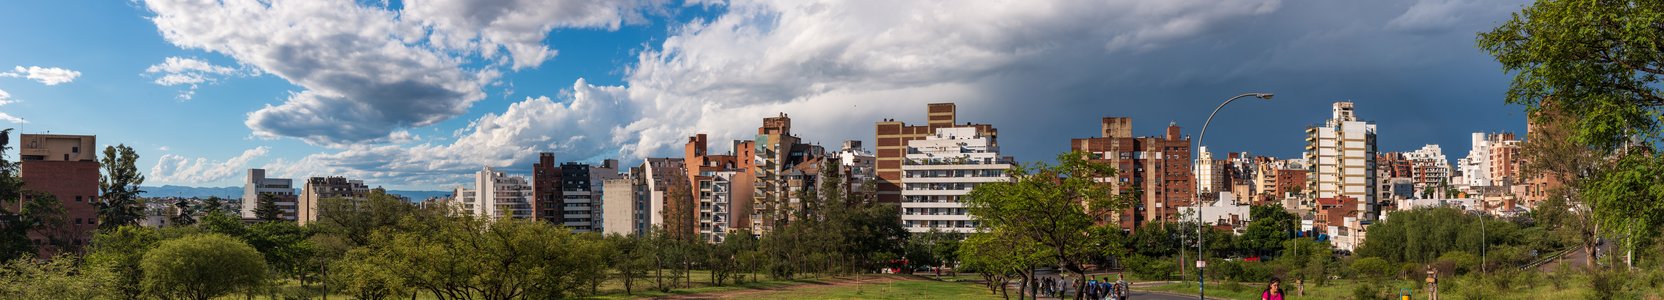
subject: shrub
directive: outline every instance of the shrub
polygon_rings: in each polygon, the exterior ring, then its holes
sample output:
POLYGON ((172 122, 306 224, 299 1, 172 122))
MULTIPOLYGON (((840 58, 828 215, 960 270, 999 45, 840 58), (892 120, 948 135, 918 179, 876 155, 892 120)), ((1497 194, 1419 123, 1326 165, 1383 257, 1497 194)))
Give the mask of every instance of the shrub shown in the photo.
POLYGON ((1361 300, 1372 299, 1379 299, 1388 298, 1382 295, 1382 290, 1377 283, 1367 282, 1360 282, 1353 290, 1353 299, 1361 300))
POLYGON ((1129 270, 1138 278, 1148 280, 1168 280, 1172 279, 1173 270, 1175 270, 1175 266, 1173 261, 1166 259, 1152 258, 1139 255, 1129 256, 1126 262, 1129 270))

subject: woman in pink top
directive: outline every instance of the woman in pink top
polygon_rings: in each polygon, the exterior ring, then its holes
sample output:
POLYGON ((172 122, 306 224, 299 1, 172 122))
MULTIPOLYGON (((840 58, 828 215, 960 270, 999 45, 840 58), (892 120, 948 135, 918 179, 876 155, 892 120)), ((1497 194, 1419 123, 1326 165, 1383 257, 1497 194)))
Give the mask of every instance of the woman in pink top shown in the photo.
POLYGON ((1265 291, 1262 294, 1261 300, 1283 300, 1284 296, 1283 292, 1280 288, 1280 279, 1273 277, 1265 291))

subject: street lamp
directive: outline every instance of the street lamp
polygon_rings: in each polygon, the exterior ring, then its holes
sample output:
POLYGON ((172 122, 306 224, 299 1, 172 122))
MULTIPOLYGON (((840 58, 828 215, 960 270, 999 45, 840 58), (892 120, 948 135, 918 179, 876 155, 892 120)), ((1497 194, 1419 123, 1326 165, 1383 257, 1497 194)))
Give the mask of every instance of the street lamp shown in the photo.
MULTIPOLYGON (((1197 177, 1194 186, 1196 196, 1194 200, 1196 207, 1195 213, 1198 222, 1197 237, 1197 270, 1199 286, 1199 297, 1205 300, 1205 262, 1203 245, 1205 224, 1202 218, 1202 200, 1203 196, 1201 188, 1200 168, 1193 175, 1197 177)), ((1200 131, 1195 148, 1197 152, 1195 156, 1197 166, 1201 166, 1200 161, 1200 152, 1205 136, 1208 127, 1211 123, 1212 118, 1225 106, 1240 98, 1249 97, 1255 97, 1270 101, 1274 95, 1270 93, 1245 93, 1228 99, 1219 105, 1209 116, 1200 131)))

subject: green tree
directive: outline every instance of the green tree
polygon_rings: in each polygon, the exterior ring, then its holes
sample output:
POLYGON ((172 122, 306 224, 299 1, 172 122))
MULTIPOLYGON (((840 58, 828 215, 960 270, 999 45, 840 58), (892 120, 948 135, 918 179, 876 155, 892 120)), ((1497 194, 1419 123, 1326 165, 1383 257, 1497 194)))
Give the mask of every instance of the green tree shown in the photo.
POLYGON ((7 159, 6 153, 10 153, 9 139, 12 129, 8 128, 0 131, 0 202, 9 206, 15 205, 21 209, 0 209, 0 260, 9 260, 26 255, 33 255, 37 249, 29 236, 29 232, 62 220, 62 204, 44 193, 30 193, 24 190, 18 163, 7 159))
POLYGON ((139 156, 131 147, 121 144, 116 146, 107 146, 104 150, 100 162, 103 171, 100 178, 100 194, 97 208, 99 215, 99 224, 101 228, 113 228, 125 225, 136 225, 143 217, 144 206, 139 196, 144 192, 140 187, 145 179, 136 166, 139 156))
POLYGON ((199 234, 160 242, 155 248, 145 253, 141 262, 141 268, 144 275, 143 285, 148 294, 166 298, 178 298, 207 300, 238 290, 258 286, 265 278, 266 266, 258 251, 249 245, 229 236, 214 234, 199 234))
POLYGON ((1251 221, 1248 225, 1241 239, 1241 247, 1255 255, 1276 256, 1281 249, 1282 242, 1292 237, 1298 226, 1299 218, 1285 209, 1280 204, 1265 204, 1251 207, 1250 212, 1251 221))
POLYGON ((405 284, 402 278, 382 267, 391 264, 386 256, 368 248, 355 248, 345 254, 345 259, 337 260, 330 264, 327 280, 334 289, 358 299, 387 299, 397 295, 403 294, 405 284))
POLYGON ((1524 105, 1534 121, 1563 121, 1571 148, 1587 152, 1592 162, 1606 161, 1612 164, 1594 163, 1593 174, 1561 173, 1573 180, 1567 183, 1578 190, 1568 193, 1576 203, 1589 207, 1588 214, 1595 224, 1589 232, 1609 232, 1624 241, 1620 245, 1634 250, 1650 239, 1635 238, 1659 236, 1658 220, 1664 219, 1664 192, 1657 188, 1664 180, 1655 174, 1664 161, 1664 155, 1654 149, 1664 141, 1659 122, 1664 122, 1664 97, 1660 90, 1664 74, 1664 49, 1658 41, 1664 40, 1664 28, 1658 25, 1664 18, 1664 7, 1653 1, 1590 1, 1547 0, 1536 2, 1513 14, 1513 18, 1490 31, 1479 34, 1478 45, 1501 63, 1504 71, 1515 74, 1505 101, 1524 105))
POLYGON ((174 225, 179 226, 191 225, 196 222, 197 210, 188 201, 180 200, 174 204, 174 214, 170 216, 170 220, 174 225))
POLYGON ((225 200, 216 196, 211 196, 206 199, 203 202, 200 209, 202 214, 213 214, 226 213, 225 200))
POLYGON ((1069 271, 1083 277, 1085 271, 1083 263, 1093 257, 1088 229, 1093 225, 1093 215, 1104 212, 1113 212, 1126 206, 1126 200, 1114 192, 1111 185, 1097 179, 1113 177, 1116 171, 1111 165, 1088 160, 1089 153, 1071 152, 1058 155, 1056 166, 1043 163, 1015 166, 1007 172, 1014 180, 1007 182, 993 182, 980 184, 962 198, 971 215, 977 216, 981 226, 996 233, 1018 236, 1043 246, 1047 251, 1048 258, 1069 271))
POLYGON ((99 232, 94 237, 88 253, 85 258, 87 265, 112 271, 112 284, 120 298, 135 299, 143 296, 143 274, 140 266, 143 257, 161 238, 155 229, 129 225, 99 232))
POLYGON ((368 247, 386 257, 386 261, 372 260, 377 266, 395 275, 410 288, 424 290, 441 299, 474 299, 561 298, 579 295, 599 277, 605 277, 605 260, 600 255, 605 249, 599 236, 572 234, 568 229, 543 222, 514 219, 490 220, 464 216, 458 217, 405 218, 404 224, 412 230, 381 235, 368 247))
POLYGON ((115 290, 116 282, 107 268, 76 268, 74 259, 55 259, 44 261, 28 258, 19 258, 0 264, 0 298, 9 299, 114 299, 119 298, 115 290))
MULTIPOLYGON (((613 234, 606 237, 607 242, 611 244, 613 250, 607 257, 607 263, 617 272, 616 276, 623 284, 627 295, 632 295, 637 281, 647 275, 647 271, 654 266, 654 246, 648 239, 638 235, 625 235, 613 234)), ((713 278, 717 278, 720 267, 713 267, 713 278)), ((714 284, 721 285, 720 279, 713 279, 714 284)), ((729 240, 741 239, 731 236, 729 240)), ((724 241, 725 246, 731 242, 724 241)), ((750 239, 747 235, 744 239, 750 239)), ((714 265, 723 266, 719 263, 714 265)))
POLYGON ((268 222, 282 220, 282 211, 276 204, 277 200, 275 195, 266 193, 258 193, 256 205, 254 212, 256 219, 268 222))
POLYGON ((397 226, 399 221, 406 216, 418 213, 419 209, 414 205, 398 198, 378 188, 373 190, 363 199, 326 198, 320 201, 316 226, 326 232, 342 234, 355 245, 363 245, 369 242, 371 234, 379 229, 397 226))

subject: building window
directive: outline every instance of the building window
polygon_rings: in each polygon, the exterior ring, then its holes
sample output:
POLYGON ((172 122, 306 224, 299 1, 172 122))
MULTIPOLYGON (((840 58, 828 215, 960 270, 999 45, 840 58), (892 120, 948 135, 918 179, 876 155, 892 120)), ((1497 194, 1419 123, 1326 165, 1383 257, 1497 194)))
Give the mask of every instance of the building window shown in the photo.
POLYGON ((79 153, 79 147, 77 146, 73 147, 72 148, 72 153, 79 153))
POLYGON ((75 196, 75 201, 78 202, 82 202, 83 198, 83 196, 75 196))

